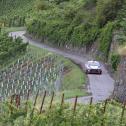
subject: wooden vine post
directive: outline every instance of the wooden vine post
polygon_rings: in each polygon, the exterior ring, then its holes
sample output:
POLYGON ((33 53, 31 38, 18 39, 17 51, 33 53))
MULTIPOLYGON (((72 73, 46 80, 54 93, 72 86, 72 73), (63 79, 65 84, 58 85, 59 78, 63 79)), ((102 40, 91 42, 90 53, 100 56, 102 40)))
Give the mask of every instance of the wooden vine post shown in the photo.
POLYGON ((15 99, 16 101, 16 107, 18 108, 20 105, 20 95, 16 95, 15 99))
POLYGON ((123 121, 124 114, 126 107, 126 102, 124 102, 122 109, 121 115, 120 124, 121 125, 123 121))
POLYGON ((30 119, 29 126, 31 126, 33 116, 36 104, 37 103, 37 99, 39 94, 39 90, 38 90, 36 95, 35 100, 34 102, 32 111, 30 115, 30 119))
POLYGON ((74 104, 73 112, 75 113, 76 111, 77 104, 78 96, 76 96, 74 104))
MULTIPOLYGON (((108 98, 106 101, 105 99, 105 103, 103 109, 103 116, 104 117, 106 110, 108 102, 108 98)), ((101 126, 104 126, 104 118, 103 118, 101 123, 101 126)))
POLYGON ((61 106, 62 107, 63 107, 64 101, 64 92, 62 95, 61 106))
POLYGON ((37 99, 39 94, 39 90, 38 90, 36 95, 33 107, 31 114, 32 116, 34 112, 34 111, 37 101, 37 99))
POLYGON ((53 91, 52 97, 50 103, 49 109, 53 108, 52 107, 52 105, 54 97, 54 93, 53 91))
POLYGON ((93 101, 93 97, 91 97, 90 102, 90 107, 92 105, 93 101))
POLYGON ((13 112, 13 108, 12 107, 14 99, 14 96, 16 95, 12 95, 11 98, 10 103, 10 107, 11 115, 13 112))
POLYGON ((30 94, 30 90, 28 90, 28 92, 27 96, 25 109, 27 113, 27 111, 28 107, 27 109, 28 103, 28 102, 30 94))
POLYGON ((46 95, 46 91, 45 90, 44 95, 42 101, 41 107, 40 109, 40 113, 41 115, 42 111, 45 99, 46 95))

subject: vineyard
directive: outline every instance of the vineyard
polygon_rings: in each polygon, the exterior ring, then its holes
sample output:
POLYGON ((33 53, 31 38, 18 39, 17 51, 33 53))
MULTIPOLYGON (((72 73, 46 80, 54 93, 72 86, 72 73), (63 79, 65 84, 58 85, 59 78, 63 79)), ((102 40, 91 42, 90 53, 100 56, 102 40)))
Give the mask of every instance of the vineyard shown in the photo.
POLYGON ((55 54, 49 52, 43 49, 37 48, 33 46, 29 45, 28 44, 26 51, 21 55, 16 56, 18 57, 13 58, 13 61, 6 63, 6 62, 2 64, 2 68, 0 71, 0 93, 1 101, 5 101, 6 98, 13 94, 22 94, 22 97, 23 95, 25 100, 26 96, 25 94, 28 93, 28 90, 31 90, 32 94, 35 94, 38 89, 38 88, 42 90, 40 91, 47 90, 49 94, 53 91, 60 92, 64 92, 68 95, 65 96, 68 98, 75 97, 75 95, 83 96, 87 95, 87 94, 84 89, 80 89, 80 88, 85 82, 84 74, 82 72, 79 67, 74 64, 70 61, 69 60, 55 54), (76 82, 77 83, 79 84, 77 86, 76 82), (77 75, 75 74, 78 73, 77 75))
MULTIPOLYGON (((96 41, 99 47, 95 47, 101 58, 107 61, 109 57, 111 43, 113 39, 113 35, 115 31, 120 32, 119 36, 116 37, 120 39, 120 45, 126 41, 126 22, 125 18, 126 8, 126 0, 0 0, 0 126, 126 126, 126 102, 123 98, 123 103, 119 103, 111 97, 101 103, 94 103, 95 101, 90 95, 88 98, 89 103, 79 104, 79 97, 83 97, 89 95, 87 91, 87 81, 85 73, 81 70, 79 66, 75 64, 70 60, 54 53, 48 52, 47 50, 32 46, 27 43, 23 43, 23 39, 9 36, 6 33, 17 30, 27 30, 26 36, 37 39, 41 39, 41 42, 62 48, 77 49, 78 54, 83 48, 87 53, 96 41)), ((112 55, 111 58, 113 67, 116 72, 118 64, 119 60, 119 56, 112 55)), ((102 83, 106 78, 101 75, 100 78, 104 79, 98 83, 102 83)), ((109 75, 107 72, 105 76, 109 75)))
POLYGON ((5 26, 9 27, 16 26, 14 27, 20 26, 24 26, 26 22, 25 21, 28 17, 31 11, 32 7, 33 0, 21 0, 23 1, 17 0, 1 0, 0 3, 0 26, 4 27, 5 26))
POLYGON ((64 93, 61 98, 61 102, 57 103, 55 103, 55 96, 54 91, 51 96, 49 100, 48 95, 46 91, 41 94, 40 95, 39 90, 36 95, 32 101, 28 99, 30 98, 29 93, 27 95, 27 100, 23 101, 23 103, 19 96, 16 96, 16 100, 14 96, 9 100, 6 102, 0 104, 1 111, 0 112, 0 126, 126 126, 126 121, 125 104, 120 104, 112 100, 106 100, 104 103, 92 104, 92 97, 90 103, 86 105, 83 105, 77 104, 77 98, 76 96, 75 101, 73 104, 69 104, 64 101, 64 93), (39 101, 39 108, 38 105, 38 96, 40 96, 41 100, 40 98, 41 104, 39 101), (49 102, 46 102, 46 97, 49 102))
MULTIPOLYGON (((28 48, 26 54, 8 66, 4 69, 0 71, 0 93, 2 102, 7 96, 13 95, 11 94, 14 93, 22 93, 23 95, 28 92, 28 90, 34 91, 35 93, 38 88, 42 90, 47 90, 50 92, 57 88, 57 90, 59 90, 58 83, 60 86, 60 81, 59 83, 57 82, 56 84, 56 79, 58 82, 58 77, 62 75, 63 68, 63 64, 59 63, 61 62, 56 62, 56 60, 57 56, 49 54, 43 51, 43 53, 44 57, 40 57, 32 51, 34 51, 35 50, 28 48)), ((20 51, 19 48, 18 50, 20 51)))

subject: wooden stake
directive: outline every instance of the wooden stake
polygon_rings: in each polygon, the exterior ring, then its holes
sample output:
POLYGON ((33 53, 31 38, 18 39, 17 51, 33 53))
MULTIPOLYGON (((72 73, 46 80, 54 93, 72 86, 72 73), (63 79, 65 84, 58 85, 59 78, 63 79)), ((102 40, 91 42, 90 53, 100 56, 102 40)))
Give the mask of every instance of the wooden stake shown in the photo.
POLYGON ((103 111, 104 114, 106 111, 108 100, 106 100, 105 103, 103 111))
POLYGON ((33 107, 32 111, 30 115, 30 119, 29 126, 31 126, 33 116, 35 107, 36 105, 37 99, 39 94, 39 90, 38 90, 36 95, 33 107))
POLYGON ((33 115, 36 104, 39 93, 39 90, 38 90, 36 95, 34 103, 32 113, 31 111, 31 115, 33 115))
POLYGON ((13 94, 11 97, 10 105, 11 104, 13 104, 14 96, 13 94))
POLYGON ((74 104, 74 110, 73 108, 75 114, 76 109, 78 96, 76 96, 74 104))
POLYGON ((121 115, 120 124, 122 124, 124 114, 126 106, 126 103, 124 103, 124 106, 123 104, 121 115))
POLYGON ((20 95, 16 95, 16 107, 18 108, 20 104, 20 95))
POLYGON ((10 104, 11 104, 10 108, 11 112, 11 115, 13 113, 13 109, 12 108, 14 97, 16 95, 12 95, 11 98, 10 104))
POLYGON ((29 98, 30 92, 30 90, 28 90, 27 98, 26 103, 25 109, 27 113, 27 107, 29 98))
MULTIPOLYGON (((104 105, 103 112, 103 117, 104 115, 106 111, 108 100, 106 100, 104 105)), ((103 118, 101 124, 101 126, 104 126, 104 118, 103 118)))
POLYGON ((52 107, 52 105, 54 97, 54 92, 53 92, 50 104, 49 109, 53 108, 52 107))
POLYGON ((91 97, 90 101, 90 105, 92 105, 93 101, 93 97, 91 97))
POLYGON ((64 92, 62 95, 61 106, 62 107, 64 103, 64 92))
POLYGON ((45 90, 44 95, 42 101, 41 107, 40 109, 40 113, 41 115, 42 111, 45 99, 46 95, 46 91, 45 90))

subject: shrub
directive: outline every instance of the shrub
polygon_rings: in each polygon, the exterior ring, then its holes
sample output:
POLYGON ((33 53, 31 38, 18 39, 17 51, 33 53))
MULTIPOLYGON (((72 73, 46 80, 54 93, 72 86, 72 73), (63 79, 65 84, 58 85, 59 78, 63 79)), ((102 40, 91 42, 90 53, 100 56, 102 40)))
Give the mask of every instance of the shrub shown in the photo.
POLYGON ((46 10, 49 6, 47 1, 41 0, 36 0, 34 6, 37 11, 42 10, 46 10))
POLYGON ((117 71, 117 68, 120 61, 120 56, 117 54, 112 54, 111 57, 111 61, 112 67, 114 71, 117 71))
POLYGON ((23 43, 21 38, 16 38, 14 41, 11 37, 7 37, 9 36, 5 34, 0 34, 0 65, 1 65, 8 60, 9 60, 13 57, 17 55, 23 53, 21 52, 25 52, 28 44, 27 43, 23 43))
POLYGON ((122 6, 124 1, 125 0, 98 0, 97 3, 97 24, 98 22, 99 26, 103 26, 109 21, 111 21, 115 19, 117 15, 117 13, 122 6))
POLYGON ((100 49, 99 49, 104 55, 105 60, 109 59, 108 58, 110 48, 112 40, 112 34, 115 23, 109 22, 102 30, 100 36, 100 41, 99 39, 100 43, 100 49))

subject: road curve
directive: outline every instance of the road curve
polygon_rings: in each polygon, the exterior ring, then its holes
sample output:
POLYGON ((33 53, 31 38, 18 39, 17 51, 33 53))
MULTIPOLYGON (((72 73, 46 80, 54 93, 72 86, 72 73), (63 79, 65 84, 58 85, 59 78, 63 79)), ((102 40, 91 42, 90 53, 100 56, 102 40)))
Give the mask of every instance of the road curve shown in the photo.
MULTIPOLYGON (((101 75, 88 75, 90 88, 92 95, 94 104, 95 103, 100 102, 106 100, 112 93, 114 89, 114 81, 110 76, 106 69, 105 68, 103 64, 102 66, 103 74, 101 75)), ((86 56, 85 58, 74 54, 74 55, 64 51, 62 51, 58 49, 48 46, 37 41, 31 39, 24 36, 25 32, 26 31, 16 31, 18 32, 13 32, 9 33, 9 36, 17 37, 21 37, 22 38, 24 42, 28 42, 33 45, 37 47, 43 48, 54 53, 61 55, 68 58, 72 60, 76 63, 80 65, 84 72, 84 67, 85 63, 88 59, 86 56)), ((78 100, 79 103, 85 103, 89 102, 91 96, 87 96, 89 97, 80 97, 78 100)), ((71 99, 69 100, 70 102, 74 100, 75 99, 71 99)))

